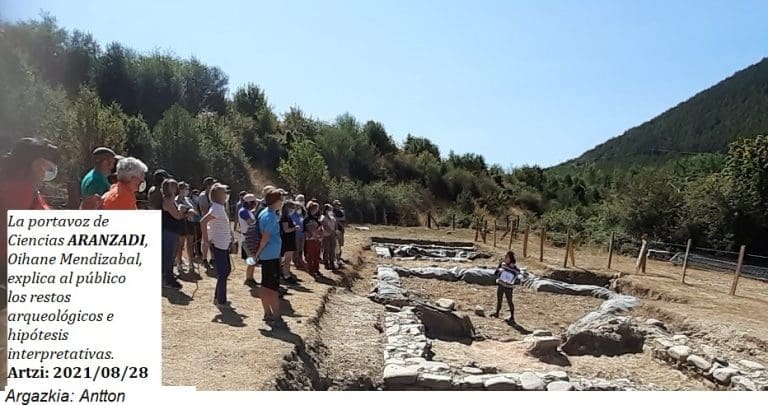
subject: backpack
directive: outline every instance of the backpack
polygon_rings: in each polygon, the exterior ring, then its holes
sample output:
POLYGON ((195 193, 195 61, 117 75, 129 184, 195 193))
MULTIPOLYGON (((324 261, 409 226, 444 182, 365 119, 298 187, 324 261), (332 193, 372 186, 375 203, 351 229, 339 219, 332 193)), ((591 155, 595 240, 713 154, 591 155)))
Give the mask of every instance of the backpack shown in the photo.
POLYGON ((259 215, 263 212, 266 207, 262 207, 258 209, 255 215, 256 219, 253 224, 249 225, 247 230, 244 234, 244 242, 246 249, 247 253, 251 254, 255 254, 258 250, 260 244, 261 238, 261 231, 260 226, 259 215))

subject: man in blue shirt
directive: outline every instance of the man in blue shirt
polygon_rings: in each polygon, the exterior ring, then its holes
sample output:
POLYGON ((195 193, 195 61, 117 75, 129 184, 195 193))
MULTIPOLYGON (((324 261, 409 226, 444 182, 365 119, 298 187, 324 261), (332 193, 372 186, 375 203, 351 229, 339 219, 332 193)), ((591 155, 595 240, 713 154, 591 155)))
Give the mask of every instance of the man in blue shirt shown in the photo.
POLYGON ((262 277, 260 296, 264 310, 264 321, 276 327, 285 327, 286 325, 281 316, 279 306, 279 289, 281 269, 280 261, 282 240, 280 234, 279 219, 277 213, 282 205, 282 194, 277 190, 272 189, 268 191, 264 198, 267 209, 262 210, 258 215, 261 238, 256 256, 261 261, 262 277))

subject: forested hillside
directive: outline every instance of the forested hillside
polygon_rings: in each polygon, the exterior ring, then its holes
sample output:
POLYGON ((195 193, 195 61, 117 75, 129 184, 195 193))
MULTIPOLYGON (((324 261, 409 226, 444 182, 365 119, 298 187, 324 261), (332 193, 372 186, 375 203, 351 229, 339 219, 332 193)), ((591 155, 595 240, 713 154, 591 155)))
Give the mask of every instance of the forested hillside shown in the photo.
POLYGON ((630 129, 621 135, 593 148, 568 164, 580 165, 594 163, 606 167, 631 164, 656 164, 680 158, 681 154, 704 153, 725 153, 731 141, 768 132, 768 60, 764 59, 758 63, 740 71, 710 88, 639 126, 630 129))
POLYGON ((415 224, 417 213, 432 210, 444 223, 455 213, 460 225, 468 226, 473 215, 498 216, 521 212, 524 223, 558 232, 570 229, 584 241, 606 241, 610 231, 633 239, 646 232, 653 238, 680 242, 692 236, 698 246, 732 248, 742 243, 765 250, 768 242, 768 138, 759 137, 768 122, 768 64, 761 62, 642 126, 584 155, 578 168, 566 164, 554 172, 533 166, 506 170, 469 151, 445 153, 429 139, 408 134, 402 142, 395 142, 383 124, 368 116, 363 122, 343 111, 333 122, 323 122, 297 107, 277 112, 255 81, 241 88, 230 88, 227 73, 198 59, 185 59, 169 53, 139 53, 120 43, 101 44, 88 33, 61 29, 49 15, 38 20, 19 23, 0 22, 0 149, 6 150, 12 141, 26 135, 52 138, 64 151, 65 163, 57 182, 74 181, 89 166, 91 149, 106 144, 122 154, 140 157, 153 169, 161 167, 198 187, 203 177, 212 174, 237 189, 258 190, 265 184, 253 184, 255 170, 272 178, 280 186, 324 200, 337 198, 345 202, 351 221, 382 223, 385 211, 389 223, 415 224), (720 151, 724 153, 695 155, 649 167, 627 165, 627 155, 640 156, 651 147, 691 151, 720 151), (622 166, 601 164, 621 157, 622 166), (730 140, 749 136, 727 147, 730 140))

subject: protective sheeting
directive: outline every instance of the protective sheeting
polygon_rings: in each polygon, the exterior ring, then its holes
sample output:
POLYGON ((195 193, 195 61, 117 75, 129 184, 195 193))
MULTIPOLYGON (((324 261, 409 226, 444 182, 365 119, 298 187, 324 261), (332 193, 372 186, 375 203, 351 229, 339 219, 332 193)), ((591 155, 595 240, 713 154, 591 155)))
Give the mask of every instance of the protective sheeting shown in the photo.
POLYGON ((407 296, 407 290, 402 287, 398 273, 392 267, 378 266, 377 271, 376 282, 373 290, 369 297, 375 302, 382 304, 389 304, 398 306, 402 306, 407 304, 409 300, 407 296))
POLYGON ((489 253, 475 251, 473 247, 458 247, 433 245, 400 244, 390 243, 373 243, 372 247, 374 248, 379 256, 387 258, 391 257, 400 258, 424 258, 432 260, 451 261, 468 261, 491 257, 489 253))
MULTIPOLYGON (((639 300, 634 297, 617 293, 607 288, 593 285, 575 284, 540 277, 521 268, 522 285, 538 292, 545 292, 568 295, 591 296, 605 300, 596 312, 613 314, 631 309, 639 304, 639 300)), ((487 286, 496 284, 495 269, 491 268, 475 267, 460 268, 456 267, 447 268, 437 267, 414 267, 410 268, 395 266, 385 267, 403 277, 416 277, 437 279, 447 281, 456 281, 460 280, 468 283, 487 286)))

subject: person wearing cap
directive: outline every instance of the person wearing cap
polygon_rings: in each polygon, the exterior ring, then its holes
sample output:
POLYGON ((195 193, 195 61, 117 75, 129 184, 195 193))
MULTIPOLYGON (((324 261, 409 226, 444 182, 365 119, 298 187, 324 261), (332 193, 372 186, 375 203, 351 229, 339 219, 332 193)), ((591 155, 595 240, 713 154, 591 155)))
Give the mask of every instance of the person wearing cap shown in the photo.
POLYGON ((82 197, 95 195, 102 196, 110 189, 110 185, 108 177, 112 172, 118 159, 118 155, 111 149, 106 147, 98 147, 92 152, 93 168, 88 171, 82 179, 80 192, 82 197))
MULTIPOLYGON (((0 226, 0 259, 2 263, 0 282, 4 284, 6 280, 7 238, 7 210, 47 210, 51 208, 38 190, 45 182, 49 182, 56 178, 58 171, 57 163, 60 159, 59 150, 55 145, 44 139, 32 138, 22 138, 15 142, 10 151, 0 159, 0 210, 3 222, 0 226)), ((2 299, 3 309, 8 301, 2 299)))
POLYGON ((245 234, 249 227, 255 223, 256 218, 253 210, 255 209, 257 202, 256 195, 248 193, 243 196, 243 202, 241 207, 238 211, 239 237, 241 248, 241 258, 246 261, 247 266, 244 284, 252 288, 258 287, 258 283, 254 280, 253 276, 255 268, 255 265, 251 265, 247 263, 249 255, 245 246, 245 234))
POLYGON ((203 230, 203 238, 206 244, 210 245, 214 256, 214 262, 217 278, 213 302, 218 308, 230 307, 230 303, 227 299, 227 280, 231 270, 230 249, 233 239, 227 209, 229 194, 225 185, 216 182, 211 187, 208 195, 211 201, 211 207, 201 220, 200 225, 203 230))
POLYGON ((286 326, 282 319, 279 306, 280 262, 281 239, 279 222, 277 213, 282 205, 281 194, 273 189, 268 192, 264 197, 267 208, 262 210, 257 217, 261 233, 260 243, 254 255, 261 263, 262 280, 259 294, 264 310, 264 321, 277 327, 286 326))
POLYGON ((149 189, 147 199, 148 197, 150 209, 158 210, 162 209, 163 203, 163 197, 161 189, 161 186, 166 179, 173 178, 166 170, 162 169, 156 169, 154 172, 154 185, 149 189))
MULTIPOLYGON (((212 186, 218 181, 212 177, 209 176, 204 178, 203 183, 204 189, 200 194, 198 198, 197 208, 200 215, 205 215, 210 209, 212 203, 210 197, 212 186)), ((208 259, 210 254, 212 253, 210 247, 203 238, 201 245, 202 257, 202 262, 204 266, 210 266, 213 264, 208 259)), ((202 227, 200 232, 204 233, 205 231, 202 227)))
POLYGON ((333 209, 334 216, 337 222, 337 233, 336 258, 338 267, 343 267, 342 252, 342 248, 344 245, 344 237, 346 226, 346 215, 340 200, 335 200, 333 203, 334 208, 333 209))
POLYGON ((133 157, 126 157, 118 161, 116 171, 117 183, 110 188, 101 198, 101 204, 100 208, 106 210, 137 210, 137 200, 135 194, 143 192, 146 187, 146 183, 145 179, 148 168, 142 161, 133 157))

